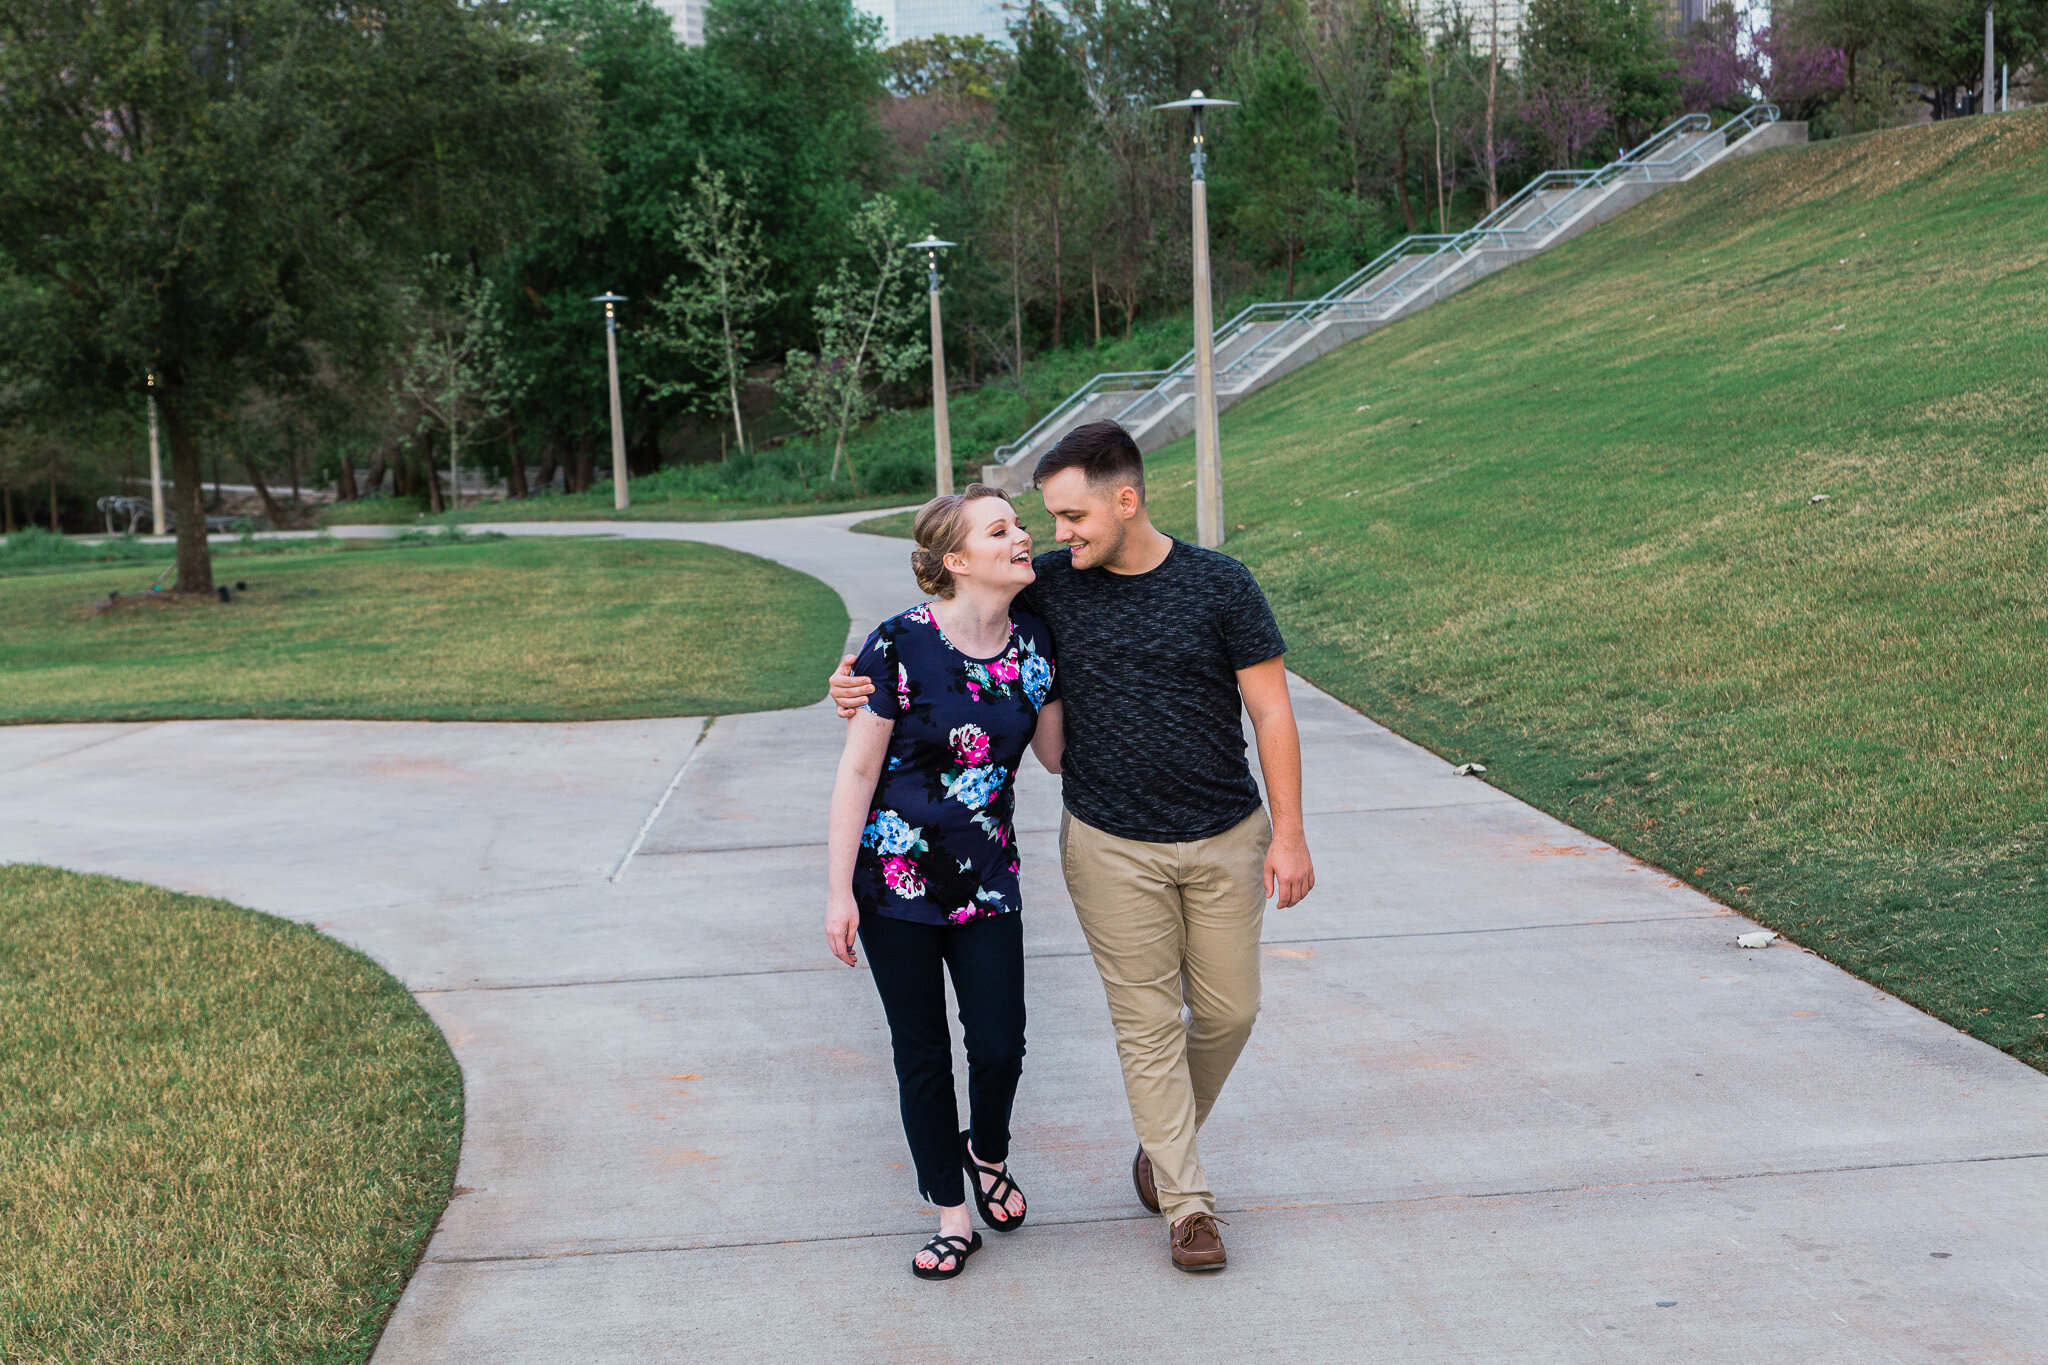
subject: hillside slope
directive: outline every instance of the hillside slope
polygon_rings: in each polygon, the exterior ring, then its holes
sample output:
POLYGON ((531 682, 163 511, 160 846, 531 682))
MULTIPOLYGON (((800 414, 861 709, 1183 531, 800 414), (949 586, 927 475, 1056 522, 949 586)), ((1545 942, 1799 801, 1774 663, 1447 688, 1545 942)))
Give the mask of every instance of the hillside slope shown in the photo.
MULTIPOLYGON (((1598 230, 1342 351, 1227 413, 1222 431, 1231 550, 1255 568, 1277 606, 1303 674, 1447 757, 1486 760, 1489 780, 1677 874, 1879 984, 2041 1067, 2048 1064, 2048 762, 2048 211, 2048 109, 1767 152, 1665 193, 1598 230)), ((1151 459, 1155 507, 1177 532, 1192 531, 1191 450, 1185 441, 1151 459)))

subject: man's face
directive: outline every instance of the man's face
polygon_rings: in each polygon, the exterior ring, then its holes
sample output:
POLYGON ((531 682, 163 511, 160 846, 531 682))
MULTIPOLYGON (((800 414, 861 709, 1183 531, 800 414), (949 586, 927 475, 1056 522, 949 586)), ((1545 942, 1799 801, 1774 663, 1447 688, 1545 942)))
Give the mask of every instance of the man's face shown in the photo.
POLYGON ((1054 522, 1056 541, 1071 548, 1073 568, 1080 569, 1094 568, 1116 559, 1125 543, 1130 517, 1136 506, 1134 490, 1093 486, 1083 471, 1071 467, 1054 474, 1040 486, 1046 507, 1054 522))

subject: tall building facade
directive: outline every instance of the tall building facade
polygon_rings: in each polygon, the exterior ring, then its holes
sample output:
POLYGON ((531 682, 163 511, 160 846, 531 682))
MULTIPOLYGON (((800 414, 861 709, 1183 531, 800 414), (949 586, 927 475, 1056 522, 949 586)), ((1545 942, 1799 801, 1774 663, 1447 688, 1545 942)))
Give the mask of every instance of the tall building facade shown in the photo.
POLYGON ((906 0, 854 0, 859 7, 883 20, 886 42, 891 44, 943 34, 953 36, 980 36, 996 42, 1008 43, 1008 25, 1023 9, 1020 0, 906 0))
POLYGON ((704 40, 703 26, 706 0, 655 0, 656 6, 668 14, 671 19, 676 38, 687 46, 701 46, 704 40))

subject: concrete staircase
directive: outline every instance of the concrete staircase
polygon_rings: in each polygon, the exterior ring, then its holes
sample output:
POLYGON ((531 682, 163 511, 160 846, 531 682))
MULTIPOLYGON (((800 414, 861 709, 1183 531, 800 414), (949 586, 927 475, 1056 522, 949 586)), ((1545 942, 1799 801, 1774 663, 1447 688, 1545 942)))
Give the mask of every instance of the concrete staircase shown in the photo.
MULTIPOLYGON (((1546 172, 1478 223, 1459 234, 1410 236, 1316 300, 1253 304, 1219 327, 1214 336, 1217 401, 1220 410, 1344 344, 1449 296, 1492 273, 1584 232, 1670 185, 1686 180, 1715 164, 1767 147, 1805 142, 1806 124, 1781 122, 1775 106, 1760 103, 1716 126, 1707 114, 1688 114, 1604 167, 1590 171, 1546 172)), ((1016 492, 1028 487, 1038 459, 1071 428, 1106 417, 1128 428, 1142 452, 1160 448, 1193 430, 1195 380, 1192 350, 1167 370, 1099 373, 1016 440, 996 449, 982 480, 1016 492)))

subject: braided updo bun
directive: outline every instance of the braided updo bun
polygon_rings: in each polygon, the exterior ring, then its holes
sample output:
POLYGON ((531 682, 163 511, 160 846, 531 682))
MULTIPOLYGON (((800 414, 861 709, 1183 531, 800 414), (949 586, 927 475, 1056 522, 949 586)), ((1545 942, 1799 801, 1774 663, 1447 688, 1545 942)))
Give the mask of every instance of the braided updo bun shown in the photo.
POLYGON ((939 599, 950 599, 954 594, 956 585, 953 573, 944 565, 946 554, 957 552, 965 542, 968 533, 966 509, 973 501, 993 497, 1009 501, 1009 495, 999 488, 974 482, 959 493, 936 497, 919 510, 913 522, 913 537, 916 543, 911 553, 911 569, 921 590, 939 599))

